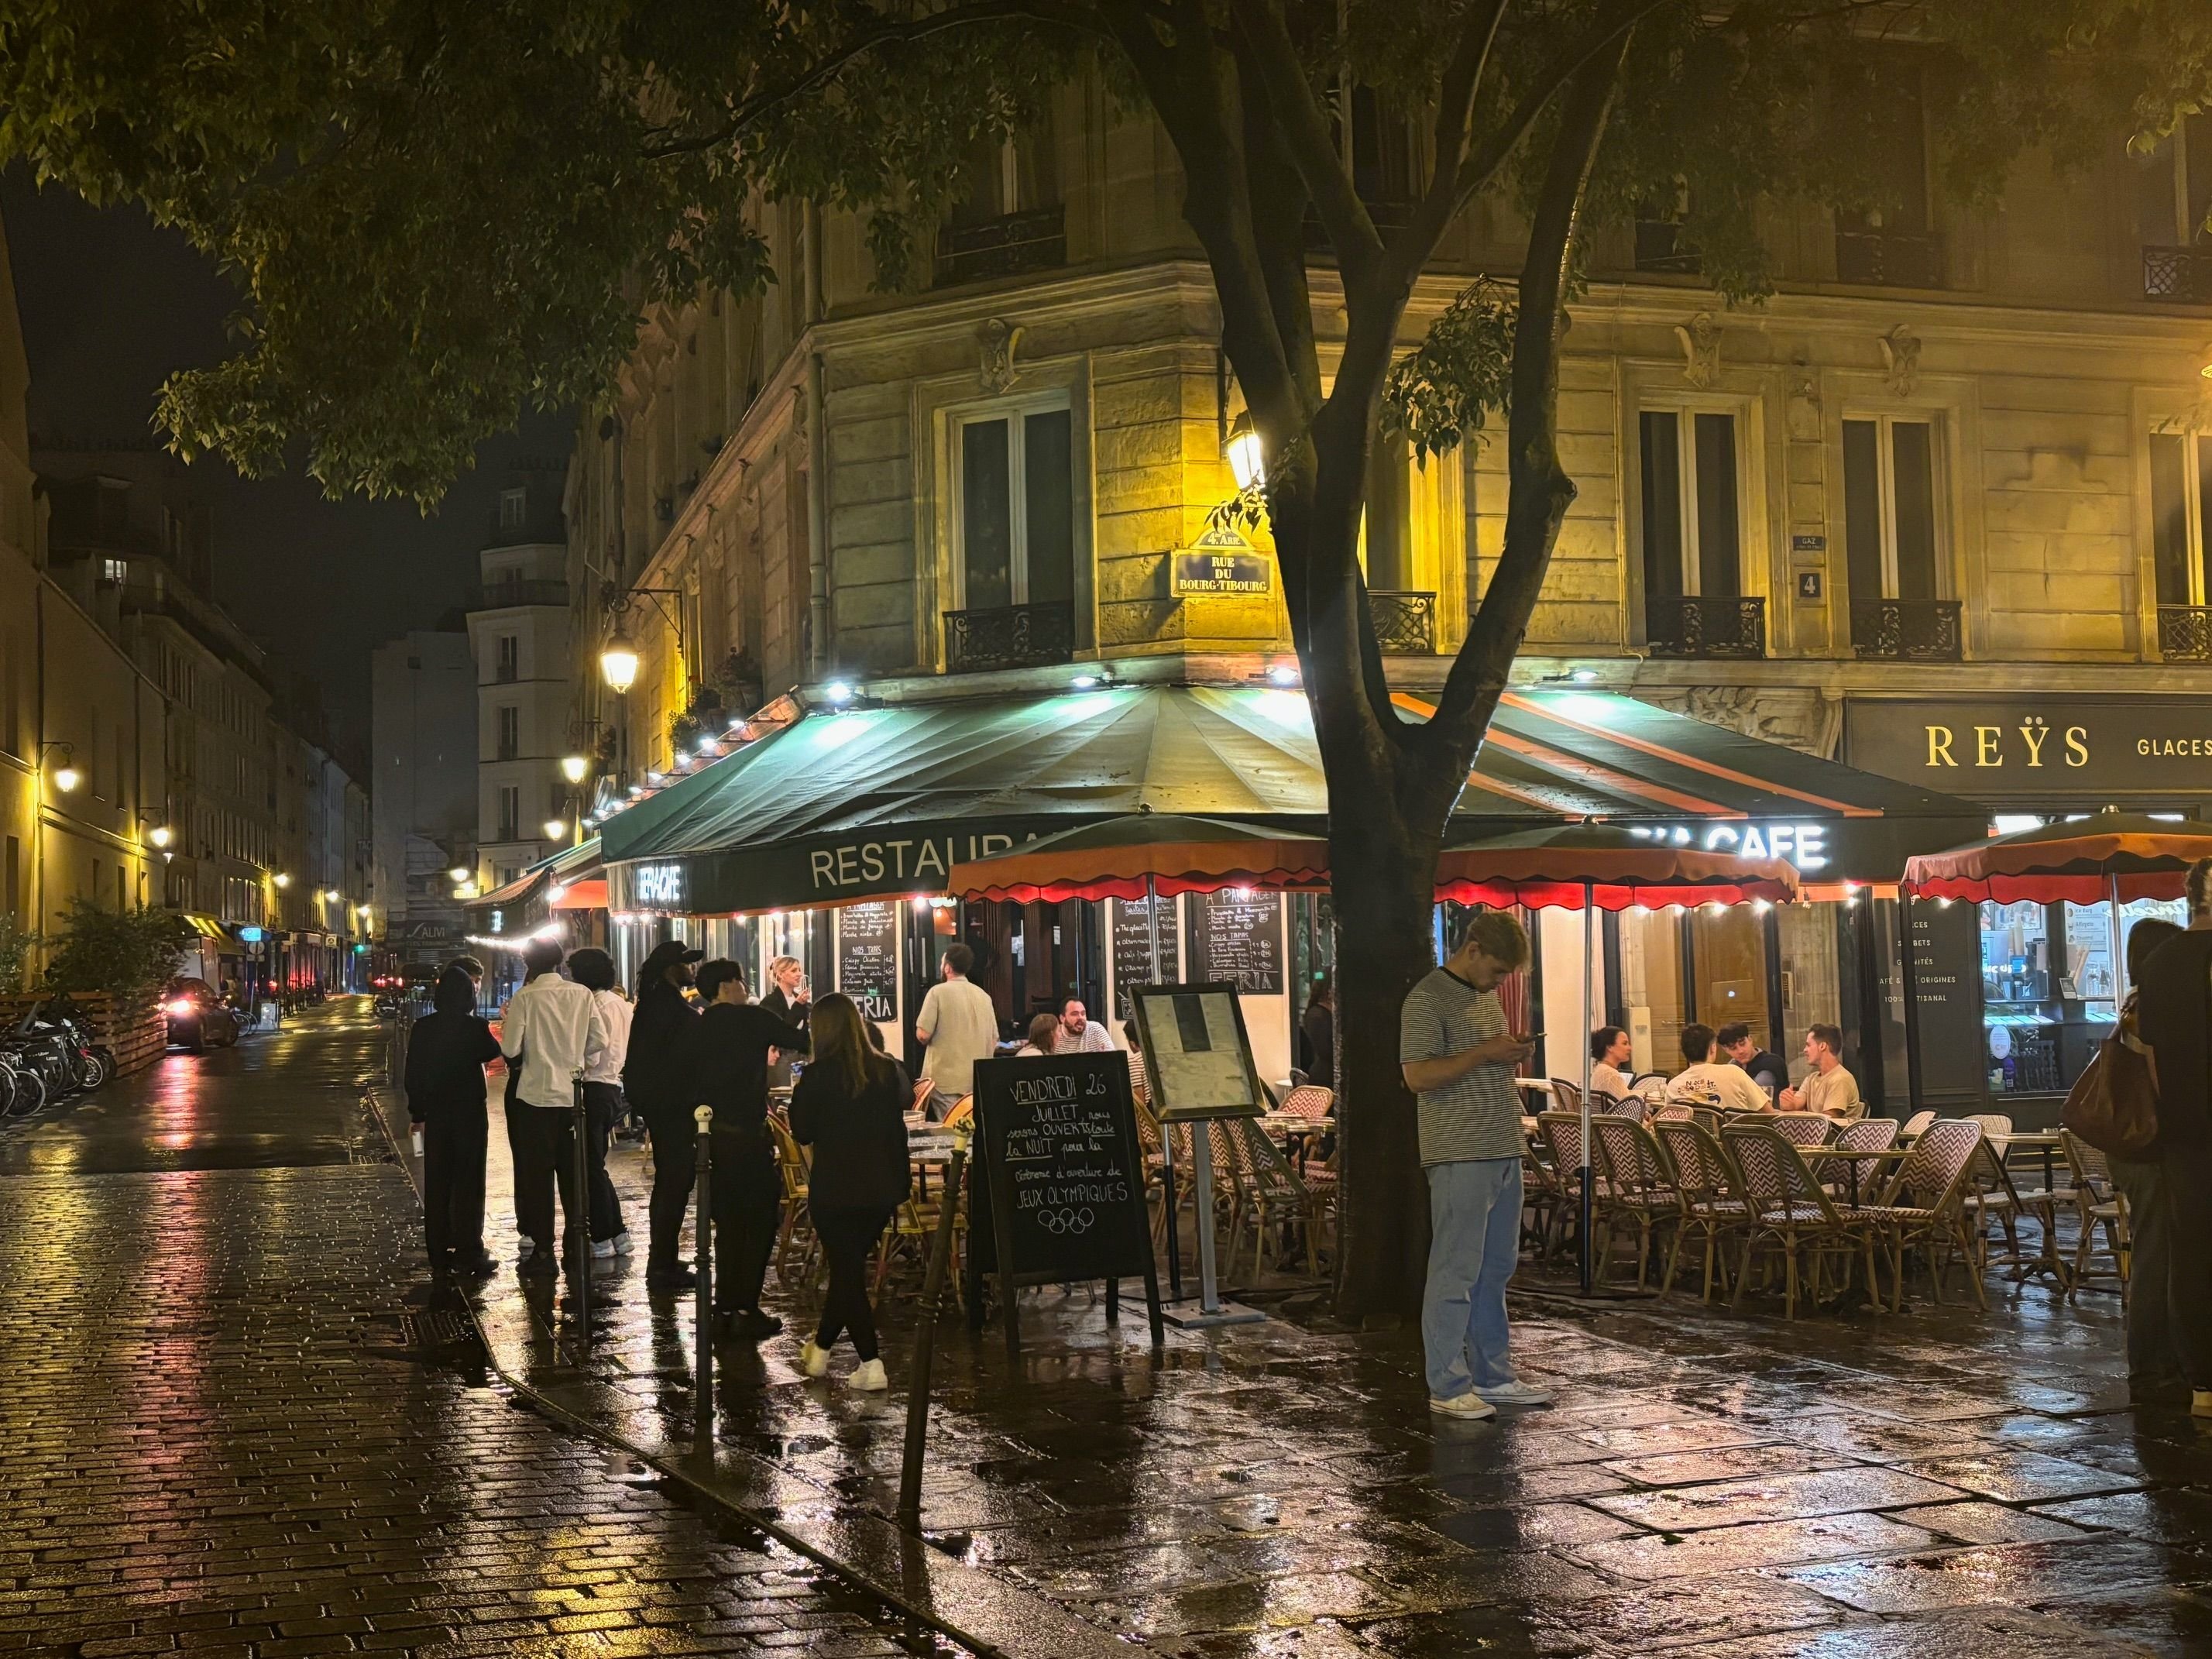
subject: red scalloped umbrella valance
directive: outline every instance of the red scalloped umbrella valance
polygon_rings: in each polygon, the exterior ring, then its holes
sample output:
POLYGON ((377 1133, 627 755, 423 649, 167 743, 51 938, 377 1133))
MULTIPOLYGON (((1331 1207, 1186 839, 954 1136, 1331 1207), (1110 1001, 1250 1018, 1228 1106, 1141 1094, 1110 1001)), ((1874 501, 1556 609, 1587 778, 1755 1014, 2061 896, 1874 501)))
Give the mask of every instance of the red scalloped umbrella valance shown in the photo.
POLYGON ((2095 903, 2118 895, 2121 900, 2180 898, 2190 866, 2212 855, 2212 823, 2172 821, 2108 809, 2087 817, 2047 824, 1910 859, 1902 885, 1915 896, 1977 901, 2095 903))

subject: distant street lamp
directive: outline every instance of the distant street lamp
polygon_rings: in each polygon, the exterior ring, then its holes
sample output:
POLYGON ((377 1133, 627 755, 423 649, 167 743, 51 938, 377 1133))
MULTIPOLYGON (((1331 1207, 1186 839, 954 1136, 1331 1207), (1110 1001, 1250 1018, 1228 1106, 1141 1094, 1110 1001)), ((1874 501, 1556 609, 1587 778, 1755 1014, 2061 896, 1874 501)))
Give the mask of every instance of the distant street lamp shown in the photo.
POLYGON ((571 786, 581 786, 589 775, 591 764, 589 758, 581 755, 572 755, 563 758, 560 765, 564 777, 571 786))
POLYGON ((451 868, 448 872, 449 878, 456 883, 465 883, 469 879, 471 872, 468 867, 457 866, 451 868))
POLYGON ((565 839, 568 832, 568 826, 562 819, 549 817, 542 823, 541 828, 546 839, 557 842, 565 839))
POLYGON ((610 689, 625 696, 635 682, 639 665, 639 657, 635 647, 618 623, 617 631, 601 650, 599 663, 604 681, 610 689))
POLYGON ((277 872, 272 877, 273 884, 281 890, 289 888, 291 879, 288 872, 277 872))
POLYGON ((58 791, 65 793, 74 792, 82 781, 82 774, 72 765, 65 763, 54 769, 53 781, 58 791))

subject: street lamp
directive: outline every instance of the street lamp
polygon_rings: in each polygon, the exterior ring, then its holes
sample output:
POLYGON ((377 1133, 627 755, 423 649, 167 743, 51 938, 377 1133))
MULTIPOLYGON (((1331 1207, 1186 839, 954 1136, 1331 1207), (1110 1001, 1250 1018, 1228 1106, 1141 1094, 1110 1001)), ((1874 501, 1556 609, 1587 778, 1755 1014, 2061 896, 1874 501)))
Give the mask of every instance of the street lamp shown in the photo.
POLYGON ((471 873, 468 867, 456 866, 448 870, 449 878, 457 884, 467 882, 471 873))
POLYGON ((619 695, 626 695, 635 682, 640 659, 635 647, 618 623, 616 631, 603 647, 599 659, 601 673, 607 686, 619 695))
POLYGON ((166 824, 152 828, 148 834, 148 840, 156 849, 166 850, 171 846, 173 837, 173 831, 166 824))
POLYGON ((1232 425, 1226 447, 1227 456, 1237 488, 1241 491, 1265 485, 1266 477, 1261 441, 1249 411, 1240 413, 1232 425))
POLYGON ((541 828, 546 839, 557 842, 566 838, 569 826, 561 819, 550 817, 543 822, 541 828))
POLYGON ((65 793, 74 792, 82 781, 82 774, 71 764, 65 763, 55 769, 52 778, 58 792, 65 793))
POLYGON ((274 874, 271 878, 275 886, 281 890, 289 888, 291 879, 288 872, 279 872, 274 874))
POLYGON ((569 755, 561 761, 561 769, 564 778, 571 786, 581 786, 589 774, 591 763, 589 758, 581 755, 569 755))

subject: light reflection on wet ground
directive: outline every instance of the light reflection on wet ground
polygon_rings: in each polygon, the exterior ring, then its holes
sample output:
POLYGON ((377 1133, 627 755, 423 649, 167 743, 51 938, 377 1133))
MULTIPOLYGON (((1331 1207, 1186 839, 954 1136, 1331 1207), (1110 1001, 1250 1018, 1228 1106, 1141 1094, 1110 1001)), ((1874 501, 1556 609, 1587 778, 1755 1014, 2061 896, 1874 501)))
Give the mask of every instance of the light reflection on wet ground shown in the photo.
MULTIPOLYGON (((559 1295, 528 1299, 509 1269, 487 1288, 483 1317, 501 1360, 549 1396, 947 1612, 1033 1620, 1034 1651, 1091 1651, 1087 1640, 1201 1655, 1719 1652, 1754 1655, 2212 1653, 2212 1440, 2181 1411, 2124 1409, 2115 1299, 2086 1292, 2077 1310, 2039 1285, 1990 1280, 1991 1312, 1917 1303, 1900 1318, 1780 1318, 1644 1303, 1591 1313, 1544 1296, 1521 1298, 1516 1352, 1523 1371, 1559 1391, 1555 1408, 1468 1425, 1431 1419, 1410 1337, 1316 1331, 1279 1322, 1147 1349, 1140 1316, 1111 1329, 1093 1291, 1038 1291, 1025 1299, 1024 1363, 1012 1372, 995 1328, 973 1342, 956 1319, 941 1335, 921 1559, 891 1545, 913 1281, 886 1298, 890 1397, 870 1399, 796 1372, 811 1285, 770 1286, 791 1332, 761 1346, 725 1343, 712 1470, 693 1439, 690 1300, 647 1296, 641 1255, 604 1283, 589 1367, 573 1364, 559 1295)), ((623 1147, 614 1160, 642 1246, 644 1153, 623 1147)))

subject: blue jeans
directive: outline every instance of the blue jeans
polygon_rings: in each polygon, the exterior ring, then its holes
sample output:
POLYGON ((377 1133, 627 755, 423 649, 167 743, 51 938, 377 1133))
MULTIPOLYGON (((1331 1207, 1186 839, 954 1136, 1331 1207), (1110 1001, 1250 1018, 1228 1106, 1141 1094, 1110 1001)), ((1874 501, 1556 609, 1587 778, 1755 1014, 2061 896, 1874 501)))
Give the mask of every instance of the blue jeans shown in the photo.
POLYGON ((1522 1161, 1513 1158, 1449 1163, 1428 1166, 1432 1234, 1421 1319, 1430 1396, 1443 1401, 1512 1382, 1504 1290, 1517 1264, 1522 1198, 1522 1161))

